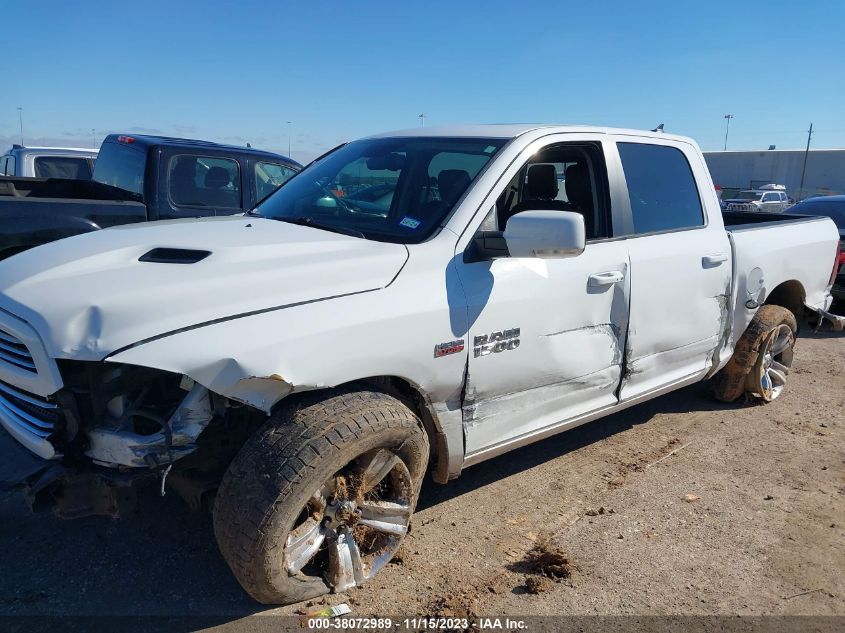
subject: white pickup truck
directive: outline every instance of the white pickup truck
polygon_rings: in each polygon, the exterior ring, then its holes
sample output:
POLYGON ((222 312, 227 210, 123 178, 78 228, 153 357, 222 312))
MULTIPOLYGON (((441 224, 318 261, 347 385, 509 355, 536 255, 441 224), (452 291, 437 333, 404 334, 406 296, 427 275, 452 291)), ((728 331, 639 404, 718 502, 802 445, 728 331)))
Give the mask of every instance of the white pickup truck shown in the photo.
POLYGON ((407 531, 425 472, 442 484, 473 464, 710 377, 717 397, 729 401, 746 394, 769 402, 784 390, 800 318, 806 309, 826 315, 840 237, 831 219, 748 213, 722 213, 701 151, 690 139, 657 133, 569 126, 478 126, 388 134, 348 143, 313 163, 245 216, 163 222, 114 228, 49 243, 0 262, 0 425, 40 459, 19 481, 34 505, 50 502, 60 515, 118 514, 143 480, 177 490, 194 506, 213 505, 214 527, 223 555, 245 589, 261 603, 288 603, 366 583, 390 560, 407 531))

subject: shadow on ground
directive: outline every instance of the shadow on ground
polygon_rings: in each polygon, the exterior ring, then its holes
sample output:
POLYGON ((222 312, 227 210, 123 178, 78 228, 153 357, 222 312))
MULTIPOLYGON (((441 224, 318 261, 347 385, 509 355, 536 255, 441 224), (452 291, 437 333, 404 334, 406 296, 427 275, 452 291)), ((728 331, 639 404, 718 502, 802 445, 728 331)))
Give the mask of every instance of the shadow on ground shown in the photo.
MULTIPOLYGON (((209 514, 192 514, 173 492, 162 498, 150 490, 140 495, 140 514, 118 521, 96 517, 65 522, 44 514, 31 515, 18 493, 0 493, 0 547, 3 553, 0 580, 0 615, 129 615, 212 616, 224 622, 264 610, 242 591, 218 553, 209 514)), ((719 409, 726 407, 709 399, 702 386, 693 386, 470 468, 457 480, 444 487, 429 483, 424 488, 419 508, 429 508, 491 482, 508 477, 651 419, 655 414, 719 409)), ((0 459, 4 440, 11 441, 4 433, 0 440, 0 459)))

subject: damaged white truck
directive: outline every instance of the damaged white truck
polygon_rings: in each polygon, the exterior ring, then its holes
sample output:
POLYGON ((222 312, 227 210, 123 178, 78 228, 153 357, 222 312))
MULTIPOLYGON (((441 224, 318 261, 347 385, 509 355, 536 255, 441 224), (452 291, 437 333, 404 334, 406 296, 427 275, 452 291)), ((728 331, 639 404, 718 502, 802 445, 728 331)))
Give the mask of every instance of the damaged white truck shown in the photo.
POLYGON ((0 425, 38 459, 17 480, 34 506, 51 506, 62 516, 117 515, 131 505, 136 486, 145 482, 178 491, 195 507, 210 506, 221 552, 244 588, 261 603, 289 603, 366 583, 390 560, 407 531, 425 472, 443 484, 470 465, 698 381, 711 379, 717 398, 775 400, 786 386, 798 324, 806 310, 825 316, 837 262, 839 234, 829 218, 722 212, 701 152, 690 139, 662 134, 600 128, 548 126, 480 126, 390 134, 351 142, 318 159, 245 216, 174 221, 108 229, 47 244, 0 262, 0 425))

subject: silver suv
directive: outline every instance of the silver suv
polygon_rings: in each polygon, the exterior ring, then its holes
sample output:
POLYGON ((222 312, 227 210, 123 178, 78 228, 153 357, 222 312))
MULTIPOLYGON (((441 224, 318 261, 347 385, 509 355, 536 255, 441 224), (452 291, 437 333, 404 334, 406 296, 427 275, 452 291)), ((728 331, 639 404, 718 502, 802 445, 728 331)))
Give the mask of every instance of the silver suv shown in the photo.
POLYGON ((790 205, 789 199, 785 191, 779 190, 745 190, 738 193, 735 198, 725 201, 727 210, 732 211, 744 211, 777 213, 781 213, 787 209, 790 205))

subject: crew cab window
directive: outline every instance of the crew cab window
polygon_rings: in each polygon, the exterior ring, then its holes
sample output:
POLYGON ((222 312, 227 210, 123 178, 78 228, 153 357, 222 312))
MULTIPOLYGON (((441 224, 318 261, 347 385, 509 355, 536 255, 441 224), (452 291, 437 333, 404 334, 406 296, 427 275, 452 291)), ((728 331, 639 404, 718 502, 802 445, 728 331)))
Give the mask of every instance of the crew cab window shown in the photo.
MULTIPOLYGON (((607 180, 604 167, 604 158, 599 145, 569 143, 548 147, 537 153, 524 166, 499 197, 496 204, 496 225, 499 231, 504 231, 509 218, 517 213, 530 210, 555 210, 576 212, 583 215, 587 240, 611 236, 607 180)), ((491 227, 489 221, 481 230, 487 230, 491 227)))
POLYGON ((90 164, 86 158, 82 157, 52 156, 40 156, 35 158, 34 163, 34 167, 35 177, 42 178, 56 178, 86 180, 90 180, 92 175, 90 164))
POLYGON ((102 145, 94 169, 93 180, 138 194, 143 194, 144 184, 144 173, 146 160, 144 150, 133 146, 114 142, 107 142, 102 145))
POLYGON ((779 202, 779 195, 775 193, 768 193, 763 195, 763 197, 762 201, 765 202, 779 202))
POLYGON ((628 190, 635 233, 639 234, 673 230, 703 226, 704 220, 700 197, 691 168, 684 155, 679 149, 669 146, 634 143, 617 143, 628 190))
POLYGON ((241 194, 239 168, 237 161, 229 159, 205 156, 181 154, 171 157, 168 166, 168 187, 170 198, 174 205, 179 206, 226 208, 241 208, 241 194))
POLYGON ((255 163, 255 169, 256 199, 260 201, 267 196, 296 173, 295 170, 280 164, 259 161, 255 163))

